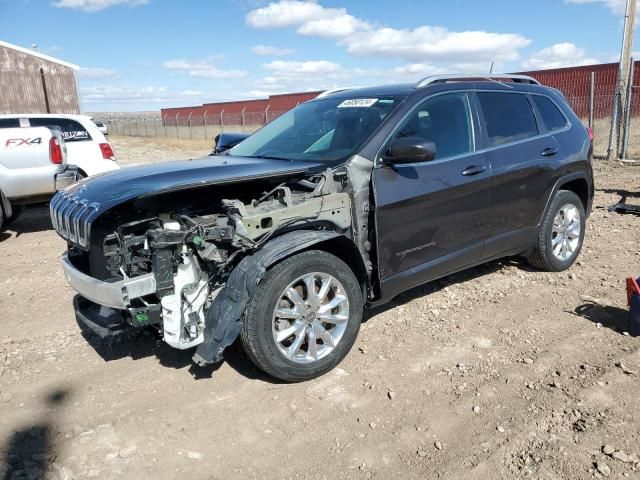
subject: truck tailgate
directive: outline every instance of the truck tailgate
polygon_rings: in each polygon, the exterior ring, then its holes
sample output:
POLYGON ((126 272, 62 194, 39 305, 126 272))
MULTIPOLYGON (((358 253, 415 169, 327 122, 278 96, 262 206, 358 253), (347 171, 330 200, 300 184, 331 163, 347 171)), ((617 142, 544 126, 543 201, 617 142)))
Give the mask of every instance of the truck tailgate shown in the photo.
POLYGON ((59 139, 63 152, 62 162, 58 164, 52 163, 50 157, 50 141, 53 136, 59 136, 57 133, 46 127, 32 127, 30 128, 10 128, 0 129, 0 187, 6 196, 10 199, 50 194, 55 192, 55 176, 66 169, 66 155, 64 142, 59 139))

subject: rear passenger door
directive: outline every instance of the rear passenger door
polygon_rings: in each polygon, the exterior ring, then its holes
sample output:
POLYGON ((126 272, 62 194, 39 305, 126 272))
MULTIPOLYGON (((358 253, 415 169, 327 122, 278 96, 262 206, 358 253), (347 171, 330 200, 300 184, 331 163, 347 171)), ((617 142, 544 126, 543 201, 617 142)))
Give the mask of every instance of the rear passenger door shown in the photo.
POLYGON ((560 147, 551 134, 546 132, 544 125, 536 116, 532 98, 525 92, 479 91, 476 95, 480 111, 487 157, 492 169, 490 234, 486 244, 484 257, 489 258, 523 248, 536 240, 537 227, 547 200, 549 188, 552 183, 557 165, 564 158, 560 147))

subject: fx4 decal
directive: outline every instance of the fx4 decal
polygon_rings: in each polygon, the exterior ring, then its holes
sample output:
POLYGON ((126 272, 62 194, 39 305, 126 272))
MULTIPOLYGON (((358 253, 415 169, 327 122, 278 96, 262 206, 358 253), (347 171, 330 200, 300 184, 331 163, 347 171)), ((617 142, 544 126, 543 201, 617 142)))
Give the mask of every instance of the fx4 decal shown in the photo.
POLYGON ((38 137, 36 138, 28 138, 24 139, 20 138, 8 139, 5 144, 5 147, 16 147, 25 145, 29 146, 30 145, 37 145, 42 143, 42 137, 38 137))

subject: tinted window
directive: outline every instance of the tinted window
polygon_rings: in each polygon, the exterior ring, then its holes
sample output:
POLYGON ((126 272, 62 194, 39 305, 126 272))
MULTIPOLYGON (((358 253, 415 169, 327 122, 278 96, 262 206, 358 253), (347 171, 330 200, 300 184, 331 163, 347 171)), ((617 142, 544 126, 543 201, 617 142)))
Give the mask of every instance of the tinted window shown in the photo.
POLYGON ((414 137, 432 141, 436 147, 436 159, 440 159, 470 152, 473 148, 471 123, 466 93, 449 94, 432 97, 421 104, 403 123, 393 138, 414 137))
POLYGON ((3 118, 5 119, 0 119, 0 128, 16 128, 20 127, 19 119, 17 118, 3 118))
POLYGON ((490 146, 500 145, 532 137, 539 133, 532 107, 527 97, 523 94, 517 94, 486 92, 478 92, 478 97, 484 116, 490 146))
POLYGON ((565 118, 558 108, 549 98, 538 95, 531 95, 541 115, 543 123, 548 131, 555 130, 564 127, 567 123, 565 118))
POLYGON ((78 122, 74 120, 63 118, 30 118, 29 120, 31 126, 35 126, 56 127, 61 130, 63 137, 66 142, 90 140, 92 139, 86 129, 78 122))

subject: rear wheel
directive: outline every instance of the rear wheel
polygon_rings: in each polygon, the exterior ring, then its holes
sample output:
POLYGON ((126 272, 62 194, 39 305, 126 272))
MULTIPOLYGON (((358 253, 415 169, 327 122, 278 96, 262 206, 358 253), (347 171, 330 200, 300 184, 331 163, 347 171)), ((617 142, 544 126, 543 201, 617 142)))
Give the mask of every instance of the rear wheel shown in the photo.
POLYGON ((344 262, 329 253, 315 250, 292 256, 269 270, 259 285, 249 304, 244 318, 241 339, 244 348, 250 358, 260 369, 279 379, 292 382, 309 380, 327 372, 336 366, 348 353, 357 337, 362 317, 363 302, 360 284, 351 270, 344 262))
POLYGON ((579 197, 571 191, 559 190, 551 204, 539 231, 538 240, 536 247, 528 259, 532 266, 547 271, 563 271, 570 267, 575 261, 581 249, 584 237, 585 217, 584 207, 579 197))
POLYGON ((12 224, 24 211, 25 209, 25 205, 12 205, 12 215, 9 219, 5 218, 4 228, 5 226, 5 228, 12 224))

